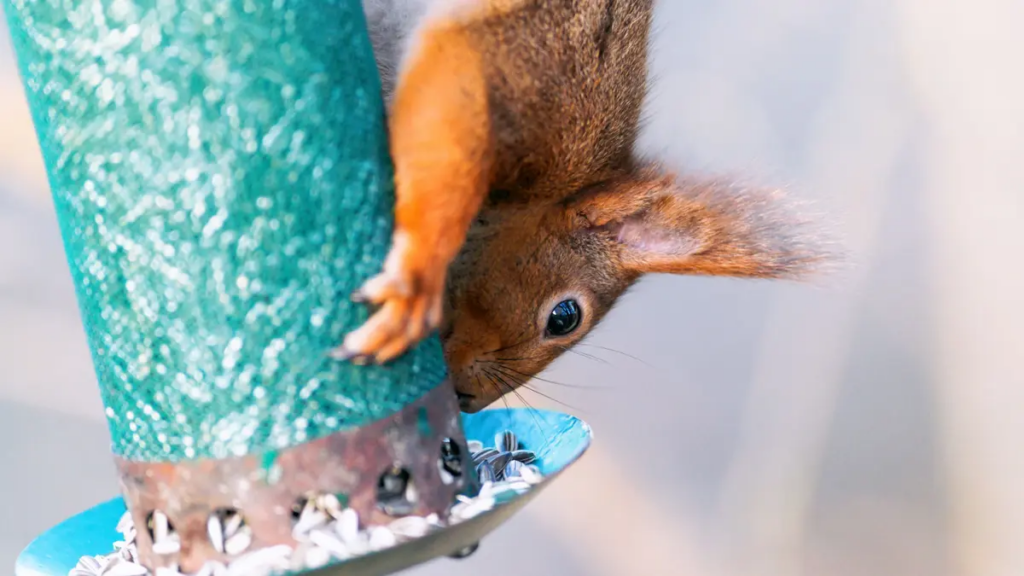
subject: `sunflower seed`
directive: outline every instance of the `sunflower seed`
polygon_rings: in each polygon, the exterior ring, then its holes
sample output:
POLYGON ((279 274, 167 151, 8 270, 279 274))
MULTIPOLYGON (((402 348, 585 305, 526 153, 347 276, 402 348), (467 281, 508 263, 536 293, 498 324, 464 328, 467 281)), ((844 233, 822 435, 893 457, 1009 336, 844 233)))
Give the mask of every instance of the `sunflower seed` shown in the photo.
POLYGON ((143 576, 149 573, 147 568, 141 565, 125 561, 115 561, 109 565, 101 572, 105 576, 143 576))
POLYGON ((224 553, 224 527, 220 519, 217 514, 213 514, 208 518, 207 525, 207 530, 211 545, 218 553, 224 553))
POLYGON ((494 471, 497 480, 502 480, 505 467, 510 460, 511 462, 511 453, 506 452, 498 454, 487 459, 485 462, 491 466, 494 471))
POLYGON ((154 542, 159 542, 167 539, 170 534, 170 525, 168 517, 163 513, 159 511, 154 511, 151 516, 152 530, 152 537, 154 542))
MULTIPOLYGON (((358 513, 344 506, 337 495, 329 494, 308 497, 298 503, 293 534, 300 543, 294 548, 285 545, 245 552, 252 544, 252 534, 242 515, 232 510, 214 515, 208 522, 208 532, 215 549, 222 550, 235 557, 227 566, 218 562, 207 562, 195 576, 272 576, 273 572, 318 568, 330 563, 332 558, 345 560, 425 536, 436 529, 461 523, 493 509, 500 498, 511 493, 522 493, 544 480, 534 452, 519 449, 514 433, 505 431, 494 438, 498 448, 484 448, 480 441, 468 441, 468 447, 482 484, 476 497, 458 495, 444 522, 437 513, 424 517, 408 516, 395 520, 386 527, 378 526, 360 530, 358 513)), ((114 552, 105 556, 83 557, 68 576, 149 576, 149 572, 137 560, 136 531, 130 515, 126 513, 119 518, 117 529, 125 539, 114 543, 114 552)), ((153 538, 153 553, 164 555, 180 552, 181 542, 167 516, 155 511, 147 521, 153 538)), ((176 566, 156 570, 155 576, 183 576, 176 566)))
POLYGON ((179 542, 169 539, 162 541, 153 543, 152 548, 153 553, 159 555, 168 555, 180 552, 181 547, 179 542))
POLYGON ((452 517, 456 522, 468 520, 481 514, 493 508, 495 501, 493 497, 479 497, 470 502, 461 502, 452 507, 451 513, 452 517))
POLYGON ((343 507, 339 499, 335 494, 328 493, 323 495, 319 498, 318 505, 320 508, 332 518, 337 519, 343 511, 343 507))
POLYGON ((129 530, 134 530, 132 518, 130 512, 126 512, 121 516, 115 530, 123 535, 126 535, 129 530))
POLYGON ((371 552, 368 533, 366 532, 360 532, 358 536, 350 542, 346 542, 346 544, 353 556, 361 556, 371 552))
POLYGON ((513 432, 507 430, 496 435, 494 440, 496 449, 505 452, 511 452, 517 450, 518 446, 518 440, 513 432))
POLYGON ((284 569, 275 570, 274 568, 266 565, 256 565, 250 568, 247 568, 248 572, 236 571, 234 573, 229 565, 228 571, 225 576, 271 576, 284 569))
POLYGON ((115 542, 114 546, 117 556, 122 559, 128 561, 134 561, 131 547, 128 543, 124 542, 115 542))
POLYGON ((493 494, 495 496, 509 492, 522 493, 530 489, 531 485, 525 481, 519 480, 511 481, 503 482, 495 487, 493 494))
POLYGON ((195 576, 225 576, 228 570, 227 566, 220 562, 214 561, 207 561, 196 574, 195 576))
POLYGON ((335 525, 335 530, 338 535, 345 544, 351 544, 357 540, 359 535, 359 521, 358 514, 353 508, 347 508, 341 514, 335 525))
POLYGON ((293 536, 297 539, 302 539, 311 529, 320 527, 327 523, 328 519, 327 515, 320 511, 310 508, 306 508, 303 512, 293 528, 293 536))
POLYGON ((282 570, 288 566, 288 560, 292 551, 291 547, 282 544, 255 551, 247 555, 259 558, 275 569, 282 570))
POLYGON ((392 547, 397 544, 395 534, 385 527, 375 527, 370 530, 369 545, 372 550, 377 551, 392 547))
POLYGON ((499 450, 493 448, 489 448, 473 454, 473 461, 474 465, 478 464, 483 461, 496 455, 501 454, 499 450))
POLYGON ((224 521, 224 537, 230 537, 237 533, 239 529, 243 527, 243 519, 242 515, 236 512, 229 513, 224 521))
POLYGON ((242 530, 226 540, 224 544, 224 552, 231 556, 236 556, 248 549, 252 542, 252 537, 249 530, 242 530))
POLYGON ((294 549, 287 560, 288 570, 291 572, 296 572, 304 570, 306 567, 306 558, 310 550, 311 550, 317 547, 310 542, 300 542, 298 546, 294 549))
POLYGON ((528 484, 535 485, 541 483, 543 480, 543 476, 540 471, 539 468, 533 465, 527 465, 520 470, 520 475, 528 484))
POLYGON ((537 456, 534 452, 526 450, 516 450, 511 452, 511 458, 524 464, 532 464, 537 460, 537 456))
POLYGON ((96 556, 96 558, 99 562, 101 566, 99 570, 99 574, 104 574, 113 567, 118 564, 125 562, 120 556, 115 554, 116 555, 96 556))
POLYGON ((289 557, 292 553, 292 548, 286 545, 279 545, 257 550, 239 557, 230 563, 227 568, 227 576, 248 576, 254 573, 263 573, 262 570, 269 571, 284 570, 289 567, 289 557))
POLYGON ((305 560, 306 567, 310 569, 316 569, 325 566, 331 562, 331 555, 327 550, 318 547, 314 547, 307 552, 305 560))
POLYGON ((91 572, 98 572, 102 570, 102 565, 98 559, 92 556, 86 556, 81 558, 80 559, 76 567, 77 568, 87 570, 91 572))
POLYGON ((430 530, 430 525, 427 519, 415 516, 409 516, 392 521, 387 527, 397 536, 404 539, 412 539, 419 538, 427 534, 430 530))
POLYGON ((335 558, 339 560, 345 560, 351 557, 351 553, 342 541, 334 534, 325 530, 318 529, 310 532, 309 538, 312 543, 326 550, 335 558))
MULTIPOLYGON (((491 496, 494 492, 497 484, 494 482, 483 482, 476 497, 479 498, 483 498, 491 496)), ((467 500, 467 502, 471 502, 473 500, 467 500)))
POLYGON ((493 466, 488 462, 482 462, 476 467, 478 479, 482 482, 495 482, 497 475, 493 466))
POLYGON ((269 576, 274 572, 274 568, 254 560, 246 563, 242 563, 234 562, 228 565, 225 576, 269 576))
POLYGON ((465 511, 468 515, 468 517, 474 517, 493 508, 495 504, 495 499, 492 497, 477 498, 465 511))
POLYGON ((526 466, 520 461, 512 459, 513 460, 508 461, 503 470, 503 475, 506 479, 510 479, 520 477, 522 469, 526 466))

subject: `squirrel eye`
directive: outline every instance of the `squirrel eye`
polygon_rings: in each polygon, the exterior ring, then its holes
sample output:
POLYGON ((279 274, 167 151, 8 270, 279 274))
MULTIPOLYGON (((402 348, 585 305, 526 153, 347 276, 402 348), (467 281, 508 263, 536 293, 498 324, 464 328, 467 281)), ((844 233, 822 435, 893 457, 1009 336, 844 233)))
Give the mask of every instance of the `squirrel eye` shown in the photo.
POLYGON ((548 318, 546 329, 547 334, 551 336, 564 336, 570 334, 580 325, 582 314, 579 306, 576 300, 569 299, 561 302, 556 305, 551 312, 548 318))

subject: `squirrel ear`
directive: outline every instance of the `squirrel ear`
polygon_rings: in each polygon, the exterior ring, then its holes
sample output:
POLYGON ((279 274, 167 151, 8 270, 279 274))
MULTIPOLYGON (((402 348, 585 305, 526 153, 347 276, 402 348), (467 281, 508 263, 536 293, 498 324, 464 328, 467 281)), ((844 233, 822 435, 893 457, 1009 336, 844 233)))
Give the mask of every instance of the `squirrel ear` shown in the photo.
POLYGON ((648 167, 579 194, 568 203, 569 215, 576 229, 604 238, 614 262, 625 271, 635 274, 662 273, 768 278, 801 277, 825 258, 804 231, 804 222, 784 213, 781 195, 778 191, 739 188, 722 181, 677 179, 648 167))

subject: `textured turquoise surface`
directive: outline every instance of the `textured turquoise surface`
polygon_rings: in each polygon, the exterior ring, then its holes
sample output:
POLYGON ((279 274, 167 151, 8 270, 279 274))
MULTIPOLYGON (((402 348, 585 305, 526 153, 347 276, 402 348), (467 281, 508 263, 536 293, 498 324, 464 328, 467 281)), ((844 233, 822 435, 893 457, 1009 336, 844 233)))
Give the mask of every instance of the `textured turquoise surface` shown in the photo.
POLYGON ((436 336, 388 367, 358 367, 329 360, 325 354, 368 316, 364 307, 349 302, 349 294, 379 269, 391 237, 393 186, 379 82, 359 0, 3 0, 45 161, 116 453, 132 459, 171 461, 204 457, 218 458, 289 446, 388 416, 440 383, 446 371, 436 336))
MULTIPOLYGON (((550 477, 563 471, 578 459, 589 446, 592 436, 589 426, 577 418, 557 412, 517 410, 490 410, 463 416, 463 425, 468 439, 476 439, 490 445, 496 433, 513 429, 526 449, 535 450, 539 458, 538 463, 544 474, 550 477)), ((16 576, 64 576, 71 570, 82 556, 106 554, 113 550, 113 543, 121 538, 114 528, 125 510, 123 501, 119 498, 107 502, 71 518, 37 538, 19 557, 16 567, 16 576)))

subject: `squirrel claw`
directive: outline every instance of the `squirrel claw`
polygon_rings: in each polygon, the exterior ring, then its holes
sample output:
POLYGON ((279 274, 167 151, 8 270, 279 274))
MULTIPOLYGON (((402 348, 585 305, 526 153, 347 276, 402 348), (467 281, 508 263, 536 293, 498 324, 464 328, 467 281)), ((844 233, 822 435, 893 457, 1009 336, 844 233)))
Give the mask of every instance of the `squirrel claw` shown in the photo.
POLYGON ((384 272, 368 281, 351 296, 354 301, 374 304, 376 309, 366 323, 346 336, 343 344, 331 353, 332 358, 360 363, 374 362, 380 365, 400 356, 419 342, 439 324, 443 289, 444 267, 436 274, 424 269, 410 275, 401 257, 391 260, 399 265, 386 266, 384 272), (439 277, 442 281, 432 281, 439 277))
POLYGON ((358 365, 365 365, 370 363, 373 359, 371 356, 358 353, 348 349, 343 345, 332 350, 329 355, 332 359, 340 361, 348 361, 358 365))
POLYGON ((329 357, 335 360, 344 361, 349 359, 352 357, 352 353, 349 351, 342 345, 330 351, 328 354, 329 357))

